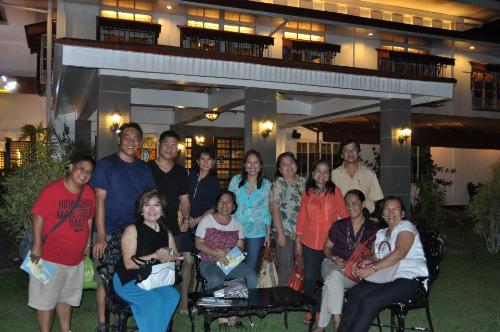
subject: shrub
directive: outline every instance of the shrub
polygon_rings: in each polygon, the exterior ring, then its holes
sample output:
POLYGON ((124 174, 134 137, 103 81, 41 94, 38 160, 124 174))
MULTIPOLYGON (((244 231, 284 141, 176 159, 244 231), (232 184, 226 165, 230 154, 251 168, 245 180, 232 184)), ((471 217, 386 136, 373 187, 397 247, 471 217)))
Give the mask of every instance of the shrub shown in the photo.
POLYGON ((3 195, 3 202, 0 208, 0 225, 12 238, 17 240, 21 239, 27 230, 31 229, 31 215, 30 211, 41 189, 49 183, 63 176, 66 172, 71 157, 76 151, 89 153, 90 149, 69 139, 66 130, 61 136, 56 133, 52 125, 45 127, 41 124, 37 125, 25 125, 21 128, 22 133, 19 139, 24 140, 29 139, 31 143, 29 148, 21 152, 23 163, 14 169, 5 178, 5 191, 3 195))
POLYGON ((479 235, 484 241, 488 251, 491 254, 497 254, 500 248, 500 159, 492 165, 492 179, 486 183, 481 187, 468 206, 467 211, 469 215, 475 223, 473 231, 479 235))

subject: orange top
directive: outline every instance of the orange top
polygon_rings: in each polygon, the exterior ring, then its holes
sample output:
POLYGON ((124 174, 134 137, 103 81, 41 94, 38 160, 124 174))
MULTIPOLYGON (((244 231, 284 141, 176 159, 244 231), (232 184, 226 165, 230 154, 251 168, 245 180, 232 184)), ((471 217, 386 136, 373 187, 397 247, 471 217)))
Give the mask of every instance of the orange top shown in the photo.
POLYGON ((348 217, 348 213, 345 204, 341 190, 336 186, 334 195, 331 193, 318 195, 314 190, 310 189, 307 195, 305 191, 302 195, 296 226, 296 233, 300 238, 301 243, 315 250, 322 250, 325 241, 328 235, 328 232, 333 224, 338 220, 348 217))

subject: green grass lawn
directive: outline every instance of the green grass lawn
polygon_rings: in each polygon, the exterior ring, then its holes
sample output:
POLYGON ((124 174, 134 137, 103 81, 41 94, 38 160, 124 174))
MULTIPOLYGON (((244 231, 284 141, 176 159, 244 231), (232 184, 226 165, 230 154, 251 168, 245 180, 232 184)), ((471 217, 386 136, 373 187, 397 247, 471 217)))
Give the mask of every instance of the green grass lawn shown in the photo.
MULTIPOLYGON (((456 228, 450 227, 443 232, 448 237, 448 246, 452 249, 443 262, 440 276, 433 286, 431 293, 431 311, 436 331, 458 331, 473 332, 500 331, 500 261, 497 256, 491 256, 484 250, 481 240, 466 228, 464 240, 456 228)), ((27 276, 20 269, 0 270, 0 331, 37 331, 35 312, 27 306, 27 276)), ((72 332, 93 331, 96 325, 94 291, 85 291, 81 307, 74 310, 72 332)), ((247 318, 243 320, 247 330, 262 332, 267 331, 285 331, 281 315, 272 314, 262 319, 254 317, 255 326, 250 328, 247 318)), ((411 311, 407 318, 407 326, 426 326, 425 310, 411 311)), ((304 313, 290 313, 289 318, 289 331, 306 331, 306 327, 302 322, 304 313)), ((174 331, 190 331, 189 318, 176 314, 174 318, 174 331)), ((202 331, 202 320, 200 315, 196 321, 196 331, 202 331)), ((388 314, 384 313, 382 319, 388 322, 388 314)), ((217 324, 213 322, 212 329, 218 331, 217 324)), ((332 326, 326 331, 333 331, 332 326)), ((54 331, 58 331, 56 323, 54 331)))

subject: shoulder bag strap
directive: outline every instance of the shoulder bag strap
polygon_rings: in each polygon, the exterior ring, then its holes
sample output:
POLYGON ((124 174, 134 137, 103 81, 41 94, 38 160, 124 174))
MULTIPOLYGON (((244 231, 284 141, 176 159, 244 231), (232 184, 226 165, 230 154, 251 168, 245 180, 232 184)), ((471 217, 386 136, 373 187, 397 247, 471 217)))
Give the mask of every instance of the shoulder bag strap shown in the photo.
POLYGON ((42 244, 47 241, 48 236, 58 228, 61 226, 64 221, 72 216, 80 201, 82 195, 85 188, 85 184, 81 189, 75 202, 73 205, 71 210, 61 218, 59 222, 52 227, 43 238, 42 240, 42 244))

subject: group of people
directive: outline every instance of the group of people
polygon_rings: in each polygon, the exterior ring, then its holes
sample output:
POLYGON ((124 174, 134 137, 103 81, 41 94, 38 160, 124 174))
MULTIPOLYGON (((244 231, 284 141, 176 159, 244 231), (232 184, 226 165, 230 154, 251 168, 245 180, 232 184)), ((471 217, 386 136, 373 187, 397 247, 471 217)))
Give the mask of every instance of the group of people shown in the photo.
MULTIPOLYGON (((126 123, 119 130, 119 152, 98 160, 96 168, 91 157, 82 154, 71 159, 68 176, 44 187, 32 209, 34 244, 31 253, 32 260, 45 259, 57 265, 56 272, 47 284, 42 284, 30 276, 29 305, 36 310, 40 331, 50 331, 57 313, 61 331, 70 331, 71 307, 79 305, 82 296, 83 258, 91 252, 95 260, 101 257, 113 232, 122 228, 122 258, 117 266, 113 281, 115 292, 129 303, 140 331, 165 331, 177 307, 181 314, 187 314, 188 294, 194 262, 193 253, 195 249, 201 253, 200 273, 207 280, 209 288, 218 286, 227 278, 244 278, 249 289, 257 286, 258 260, 263 247, 269 245, 273 236, 276 242, 278 279, 280 286, 286 286, 291 277, 294 263, 298 258, 304 263, 304 294, 314 297, 316 281, 324 281, 317 331, 323 331, 333 315, 336 326, 342 331, 365 331, 380 309, 386 304, 414 296, 417 289, 412 277, 427 275, 422 247, 415 226, 404 218, 404 207, 400 199, 388 196, 382 203, 382 214, 389 227, 377 232, 377 223, 370 219, 370 214, 383 196, 375 174, 359 162, 360 144, 351 138, 341 143, 340 149, 344 164, 332 171, 330 161, 317 161, 306 179, 297 174, 297 162, 292 152, 284 152, 277 157, 276 179, 272 182, 263 176, 263 156, 256 150, 248 150, 243 157, 241 172, 232 178, 226 191, 221 191, 215 170, 216 159, 213 149, 201 147, 195 165, 189 173, 176 162, 180 137, 172 130, 160 134, 158 158, 146 164, 134 157, 142 139, 142 129, 137 123, 126 123), (342 273, 345 263, 357 246, 375 235, 374 244, 388 240, 392 245, 393 251, 374 250, 380 260, 366 268, 354 268, 353 274, 363 279, 379 269, 398 263, 397 280, 386 284, 376 284, 365 281, 357 284, 342 273), (142 261, 153 259, 163 262, 176 261, 181 260, 182 280, 179 293, 173 285, 145 291, 134 283, 142 261), (246 259, 226 276, 216 263, 227 264, 226 254, 236 246, 246 253, 246 259), (43 240, 44 236, 74 204, 73 213, 64 224, 43 240), (352 288, 346 305, 343 309, 345 288, 352 288)), ((98 321, 97 331, 105 331, 105 289, 99 284, 96 294, 98 321)), ((235 316, 218 320, 220 324, 231 326, 239 324, 235 316)), ((313 318, 306 314, 306 322, 313 318)))

